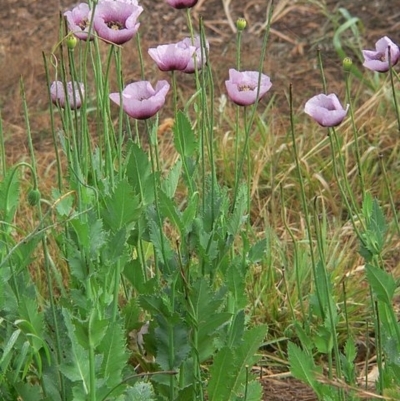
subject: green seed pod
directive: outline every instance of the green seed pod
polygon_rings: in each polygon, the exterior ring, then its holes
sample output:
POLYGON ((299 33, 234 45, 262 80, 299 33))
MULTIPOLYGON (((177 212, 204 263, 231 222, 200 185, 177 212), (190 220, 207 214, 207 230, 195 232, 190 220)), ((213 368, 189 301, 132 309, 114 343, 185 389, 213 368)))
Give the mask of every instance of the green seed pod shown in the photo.
POLYGON ((236 22, 236 26, 238 30, 238 31, 242 31, 246 28, 247 24, 247 22, 245 18, 238 18, 236 22))
POLYGON ((41 194, 39 190, 37 189, 31 189, 28 194, 27 199, 30 206, 34 206, 38 204, 40 200, 41 196, 41 194))

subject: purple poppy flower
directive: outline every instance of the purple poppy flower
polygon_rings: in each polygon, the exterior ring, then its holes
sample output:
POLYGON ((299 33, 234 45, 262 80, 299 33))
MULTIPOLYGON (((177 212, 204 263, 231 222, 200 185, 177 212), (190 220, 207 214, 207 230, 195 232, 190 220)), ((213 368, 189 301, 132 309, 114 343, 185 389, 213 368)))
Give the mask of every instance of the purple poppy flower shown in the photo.
POLYGON ((59 81, 54 81, 50 87, 50 91, 52 102, 60 107, 65 108, 68 103, 72 109, 78 109, 81 107, 83 99, 81 97, 81 93, 84 98, 84 87, 83 83, 77 82, 67 82, 66 85, 67 93, 67 97, 65 94, 64 86, 63 82, 59 81))
POLYGON ((174 71, 172 70, 184 71, 190 62, 193 61, 193 56, 196 51, 196 47, 182 42, 174 44, 170 44, 157 46, 157 48, 150 48, 148 52, 150 56, 156 63, 158 67, 161 71, 174 71))
POLYGON ((197 4, 198 0, 166 0, 168 4, 177 9, 191 8, 197 4))
POLYGON ((205 65, 207 57, 207 53, 209 52, 209 44, 207 40, 205 43, 205 48, 202 49, 202 46, 200 36, 196 36, 193 41, 193 44, 191 38, 186 38, 179 42, 180 44, 189 48, 193 45, 196 49, 195 52, 192 56, 186 67, 182 71, 186 73, 194 73, 196 68, 199 70, 205 65), (194 56, 197 59, 195 64, 194 56))
MULTIPOLYGON (((126 86, 122 92, 122 106, 125 112, 131 117, 137 119, 146 119, 151 117, 157 113, 161 109, 165 102, 166 95, 169 90, 170 86, 166 80, 157 82, 155 90, 149 81, 141 81, 132 83, 126 86)), ((121 93, 111 93, 109 96, 112 101, 119 105, 121 100, 121 93)))
POLYGON ((376 42, 375 46, 376 50, 362 50, 364 61, 363 66, 373 71, 380 72, 386 72, 390 69, 389 62, 389 47, 390 49, 390 62, 393 67, 399 61, 400 57, 400 51, 399 47, 386 36, 376 42))
MULTIPOLYGON (((68 26, 70 31, 72 31, 75 36, 79 39, 83 40, 87 40, 88 36, 90 21, 90 10, 88 4, 84 3, 80 3, 70 11, 65 11, 64 15, 67 19, 68 26)), ((89 40, 93 39, 92 34, 89 40)))
POLYGON ((333 127, 339 125, 344 119, 348 111, 349 105, 344 109, 339 100, 335 94, 328 94, 330 95, 321 94, 313 97, 306 102, 304 110, 306 114, 310 115, 317 123, 324 127, 333 127))
POLYGON ((94 28, 99 37, 109 42, 120 45, 130 40, 136 33, 140 25, 137 20, 143 10, 142 6, 138 6, 137 1, 117 0, 112 1, 106 0, 100 0, 95 9, 94 18, 94 28))
MULTIPOLYGON (((257 99, 258 85, 260 73, 257 71, 246 71, 240 72, 234 69, 229 69, 229 80, 225 81, 226 88, 229 98, 238 105, 243 106, 253 105, 257 99)), ((268 92, 272 85, 269 77, 265 74, 261 74, 259 93, 259 100, 268 92)))

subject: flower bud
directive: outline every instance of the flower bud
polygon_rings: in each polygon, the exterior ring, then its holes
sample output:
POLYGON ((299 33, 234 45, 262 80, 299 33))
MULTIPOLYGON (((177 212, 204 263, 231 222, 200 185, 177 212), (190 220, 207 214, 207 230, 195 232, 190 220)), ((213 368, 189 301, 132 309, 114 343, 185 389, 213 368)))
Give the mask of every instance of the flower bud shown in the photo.
POLYGON ((247 22, 245 18, 238 18, 236 22, 236 26, 238 30, 238 31, 242 31, 246 28, 247 24, 247 22))
POLYGON ((41 194, 39 190, 37 189, 31 189, 28 194, 27 199, 30 206, 34 206, 38 204, 40 200, 41 194))
POLYGON ((345 57, 343 60, 342 65, 343 63, 343 67, 346 72, 350 72, 352 67, 352 59, 348 57, 345 57))
POLYGON ((66 43, 69 50, 73 50, 76 47, 78 39, 71 33, 69 33, 66 39, 66 43))

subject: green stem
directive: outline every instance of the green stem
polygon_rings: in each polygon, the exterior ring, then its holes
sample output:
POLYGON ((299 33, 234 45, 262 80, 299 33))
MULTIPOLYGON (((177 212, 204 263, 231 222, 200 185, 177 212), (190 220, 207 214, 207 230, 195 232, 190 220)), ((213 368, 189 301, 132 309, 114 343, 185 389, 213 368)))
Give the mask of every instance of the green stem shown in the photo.
POLYGON ((320 308, 321 314, 324 320, 325 311, 324 313, 320 290, 318 287, 316 265, 315 257, 312 242, 312 233, 308 206, 305 194, 305 190, 301 168, 299 161, 299 158, 296 141, 294 123, 293 99, 292 92, 292 84, 289 87, 289 96, 290 118, 290 129, 292 140, 293 145, 294 157, 296 165, 296 169, 299 180, 301 201, 304 212, 304 216, 305 220, 311 259, 315 286, 315 290, 320 308))
POLYGON ((357 167, 358 175, 363 198, 365 197, 365 188, 363 172, 361 162, 360 152, 359 148, 359 144, 358 131, 355 122, 353 107, 351 99, 350 85, 349 80, 350 73, 346 71, 345 76, 345 80, 347 99, 349 103, 349 108, 351 120, 354 139, 355 150, 357 167))
MULTIPOLYGON (((49 293, 50 309, 53 321, 56 344, 56 351, 57 363, 60 365, 63 359, 62 352, 63 347, 62 347, 59 330, 55 303, 52 278, 49 265, 49 254, 47 244, 47 240, 44 235, 41 242, 43 247, 44 259, 44 263, 48 293, 49 293)), ((22 78, 20 82, 20 87, 22 98, 25 122, 27 131, 28 141, 32 165, 31 169, 35 180, 35 188, 37 188, 36 174, 37 174, 36 162, 32 139, 26 95, 22 78)), ((63 375, 58 371, 58 376, 61 389, 62 399, 66 400, 66 390, 63 375)), ((37 208, 40 221, 43 221, 43 216, 40 203, 39 201, 37 208)))
POLYGON ((389 73, 392 91, 394 106, 398 125, 398 129, 400 132, 400 114, 398 106, 397 97, 396 93, 397 93, 395 88, 393 74, 394 76, 391 59, 391 55, 390 46, 388 50, 389 66, 389 73))

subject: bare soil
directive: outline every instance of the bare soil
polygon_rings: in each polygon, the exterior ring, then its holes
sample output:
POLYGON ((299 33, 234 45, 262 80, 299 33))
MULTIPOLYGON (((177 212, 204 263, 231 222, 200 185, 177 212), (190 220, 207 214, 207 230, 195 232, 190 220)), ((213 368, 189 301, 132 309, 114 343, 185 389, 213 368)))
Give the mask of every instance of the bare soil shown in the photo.
MULTIPOLYGON (((326 7, 320 7, 307 0, 275 0, 275 8, 264 66, 264 72, 272 77, 273 91, 283 111, 287 109, 288 86, 292 83, 295 97, 295 108, 302 109, 305 99, 323 90, 316 61, 317 48, 321 49, 330 92, 343 92, 343 76, 341 62, 332 44, 333 32, 346 21, 339 7, 345 8, 353 17, 358 17, 362 43, 367 48, 373 48, 376 40, 385 35, 399 41, 400 11, 393 0, 325 0, 326 7)), ((30 112, 30 121, 36 149, 41 155, 41 163, 45 166, 50 163, 52 150, 47 109, 48 103, 42 53, 49 54, 57 43, 60 13, 76 4, 71 0, 2 0, 0 10, 2 25, 0 32, 0 107, 6 139, 6 153, 11 161, 19 160, 27 155, 26 130, 22 112, 19 81, 22 76, 30 112)), ((243 69, 254 69, 258 66, 265 24, 267 19, 267 0, 200 0, 192 12, 195 22, 203 18, 207 36, 211 45, 210 59, 215 73, 215 83, 217 91, 222 91, 228 68, 235 65, 235 40, 234 23, 238 17, 247 17, 248 27, 243 36, 242 59, 243 69)), ((184 12, 171 8, 162 0, 140 0, 145 10, 141 17, 141 33, 143 49, 159 44, 177 41, 188 35, 184 12)), ((303 384, 293 379, 282 380, 268 375, 261 377, 266 401, 315 400, 313 392, 303 384)), ((128 81, 140 78, 133 42, 124 46, 123 54, 125 75, 128 81)), ((343 49, 359 64, 359 55, 353 53, 352 46, 357 41, 347 30, 342 36, 343 49)), ((155 67, 144 50, 150 80, 163 76, 155 67)), ((191 85, 184 80, 181 85, 191 85)))

